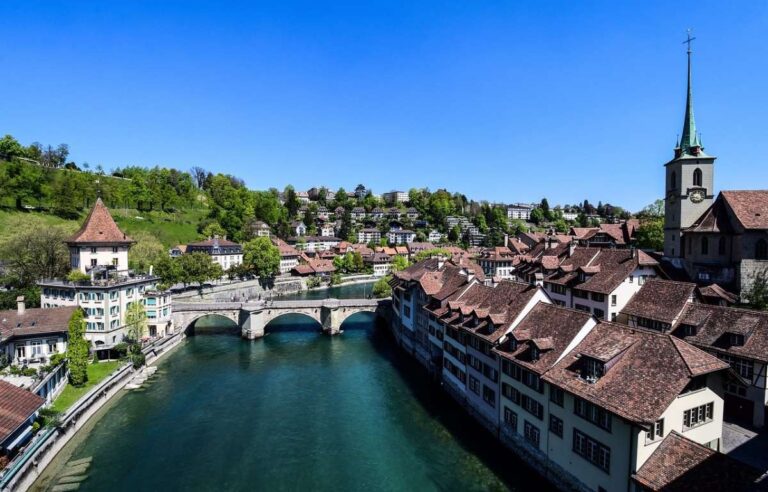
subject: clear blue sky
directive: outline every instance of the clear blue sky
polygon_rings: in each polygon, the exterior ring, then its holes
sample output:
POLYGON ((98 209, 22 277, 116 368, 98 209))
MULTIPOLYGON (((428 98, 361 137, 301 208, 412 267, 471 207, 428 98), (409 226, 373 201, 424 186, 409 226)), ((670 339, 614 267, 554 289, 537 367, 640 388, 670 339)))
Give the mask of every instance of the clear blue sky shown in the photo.
POLYGON ((130 164, 171 166, 187 170, 194 165, 243 177, 251 188, 321 185, 351 188, 361 181, 378 192, 422 186, 462 191, 471 198, 498 201, 534 201, 546 195, 553 204, 603 200, 635 210, 663 195, 663 169, 682 126, 685 89, 685 28, 694 28, 694 96, 697 122, 707 151, 717 156, 716 189, 768 188, 768 167, 762 146, 768 139, 765 113, 768 108, 768 2, 603 2, 287 1, 260 3, 161 1, 41 2, 3 0, 0 4, 0 94, 0 133, 11 133, 24 143, 69 143, 73 159, 109 169, 130 164))

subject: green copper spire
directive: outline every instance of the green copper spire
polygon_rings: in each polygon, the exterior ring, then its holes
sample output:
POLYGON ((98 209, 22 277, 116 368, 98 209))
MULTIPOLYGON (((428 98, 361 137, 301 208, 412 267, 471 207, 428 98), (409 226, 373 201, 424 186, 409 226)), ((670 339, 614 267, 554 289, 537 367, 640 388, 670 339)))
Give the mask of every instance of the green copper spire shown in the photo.
POLYGON ((692 92, 691 47, 691 43, 695 38, 691 36, 690 28, 688 31, 688 38, 684 43, 688 45, 687 53, 688 63, 687 94, 684 123, 681 140, 680 141, 679 148, 683 154, 693 155, 699 153, 701 146, 696 129, 693 108, 692 92))

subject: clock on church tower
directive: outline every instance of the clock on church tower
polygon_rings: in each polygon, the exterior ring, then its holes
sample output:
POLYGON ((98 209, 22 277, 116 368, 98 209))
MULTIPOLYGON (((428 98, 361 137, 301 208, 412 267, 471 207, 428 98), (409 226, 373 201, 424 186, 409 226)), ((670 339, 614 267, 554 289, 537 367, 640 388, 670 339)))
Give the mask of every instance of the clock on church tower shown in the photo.
POLYGON ((674 158, 666 164, 665 223, 664 256, 670 258, 683 257, 685 244, 685 230, 710 207, 714 199, 713 186, 715 157, 705 153, 700 136, 697 132, 694 117, 691 78, 691 52, 690 46, 692 39, 689 34, 687 41, 688 75, 686 104, 682 136, 675 149, 674 158))

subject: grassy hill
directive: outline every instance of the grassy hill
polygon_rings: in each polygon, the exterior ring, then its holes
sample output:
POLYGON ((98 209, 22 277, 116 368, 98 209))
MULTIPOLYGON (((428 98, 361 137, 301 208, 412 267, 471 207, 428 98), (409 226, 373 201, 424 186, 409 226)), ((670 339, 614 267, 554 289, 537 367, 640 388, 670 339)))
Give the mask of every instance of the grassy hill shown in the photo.
MULTIPOLYGON (((198 238, 196 227, 199 222, 207 213, 207 209, 192 209, 173 213, 157 212, 142 212, 132 209, 111 209, 112 214, 121 229, 129 236, 141 231, 148 232, 157 238, 164 246, 169 247, 190 242, 198 238)), ((85 218, 85 213, 78 220, 66 220, 42 211, 20 211, 9 208, 0 209, 0 241, 9 236, 19 227, 23 227, 24 222, 35 220, 47 226, 64 226, 74 231, 78 229, 85 218)))

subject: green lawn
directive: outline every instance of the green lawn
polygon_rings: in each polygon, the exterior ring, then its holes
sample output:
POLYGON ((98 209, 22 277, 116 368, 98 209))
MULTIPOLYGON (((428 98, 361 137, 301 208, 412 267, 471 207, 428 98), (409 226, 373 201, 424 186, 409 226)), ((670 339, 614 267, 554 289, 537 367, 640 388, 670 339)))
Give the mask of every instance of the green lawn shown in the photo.
MULTIPOLYGON (((156 237, 164 246, 169 248, 177 245, 192 242, 198 238, 197 225, 201 219, 207 215, 207 208, 190 209, 173 213, 161 212, 142 212, 132 209, 117 209, 111 209, 113 217, 124 232, 130 236, 140 231, 145 231, 156 237)), ((45 212, 31 211, 20 211, 10 208, 0 208, 0 241, 33 221, 44 227, 64 225, 74 233, 81 225, 86 216, 86 211, 78 220, 66 220, 45 212)))
POLYGON ((83 387, 75 387, 69 384, 56 399, 52 407, 55 411, 64 412, 95 386, 115 371, 121 365, 121 361, 107 361, 103 362, 90 364, 87 369, 88 375, 88 381, 83 387))

